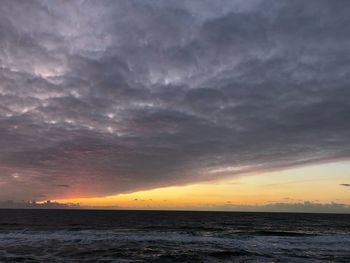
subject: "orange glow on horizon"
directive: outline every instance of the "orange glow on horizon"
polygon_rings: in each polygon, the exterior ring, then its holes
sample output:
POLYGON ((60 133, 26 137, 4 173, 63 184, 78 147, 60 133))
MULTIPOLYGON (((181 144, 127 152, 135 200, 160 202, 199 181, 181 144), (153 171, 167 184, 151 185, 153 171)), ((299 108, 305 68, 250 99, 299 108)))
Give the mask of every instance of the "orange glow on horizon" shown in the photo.
POLYGON ((341 162, 339 163, 323 164, 296 168, 280 171, 270 172, 222 180, 217 182, 193 184, 191 185, 166 187, 143 191, 139 191, 132 193, 115 195, 103 197, 73 198, 57 199, 56 201, 64 203, 78 203, 83 206, 104 207, 112 207, 130 209, 134 208, 147 209, 163 209, 203 207, 209 207, 228 204, 247 205, 265 204, 277 202, 289 202, 294 203, 307 201, 324 203, 335 202, 350 204, 350 188, 339 185, 349 181, 350 162, 341 162))

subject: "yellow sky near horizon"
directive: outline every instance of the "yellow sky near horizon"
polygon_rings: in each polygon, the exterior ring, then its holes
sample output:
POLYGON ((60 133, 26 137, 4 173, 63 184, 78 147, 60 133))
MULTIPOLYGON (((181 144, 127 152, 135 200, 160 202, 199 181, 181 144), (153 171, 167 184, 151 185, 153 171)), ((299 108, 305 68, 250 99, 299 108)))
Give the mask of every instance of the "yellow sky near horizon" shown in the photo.
POLYGON ((249 205, 260 205, 279 202, 288 203, 295 203, 307 201, 321 203, 328 203, 333 202, 346 204, 350 204, 350 187, 342 186, 340 184, 350 183, 350 161, 342 161, 333 163, 319 164, 270 172, 265 172, 219 180, 215 182, 198 183, 182 186, 173 186, 141 191, 125 194, 121 194, 103 197, 59 199, 54 201, 65 203, 78 203, 83 206, 99 206, 104 207, 116 206, 120 208, 131 209, 159 209, 194 208, 199 207, 203 208, 223 205, 226 204, 249 205))

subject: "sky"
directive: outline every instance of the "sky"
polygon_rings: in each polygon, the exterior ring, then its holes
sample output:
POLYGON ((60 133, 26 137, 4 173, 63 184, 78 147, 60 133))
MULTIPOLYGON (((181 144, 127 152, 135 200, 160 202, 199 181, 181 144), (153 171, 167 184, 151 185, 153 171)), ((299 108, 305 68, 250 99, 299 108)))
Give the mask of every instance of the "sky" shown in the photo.
POLYGON ((229 210, 236 206, 245 207, 287 206, 286 211, 300 205, 322 210, 324 205, 332 206, 342 205, 349 210, 350 200, 350 52, 350 2, 346 0, 277 1, 273 0, 167 0, 106 0, 98 1, 2 0, 0 4, 0 201, 56 200, 63 203, 72 202, 88 206, 127 208, 229 210))

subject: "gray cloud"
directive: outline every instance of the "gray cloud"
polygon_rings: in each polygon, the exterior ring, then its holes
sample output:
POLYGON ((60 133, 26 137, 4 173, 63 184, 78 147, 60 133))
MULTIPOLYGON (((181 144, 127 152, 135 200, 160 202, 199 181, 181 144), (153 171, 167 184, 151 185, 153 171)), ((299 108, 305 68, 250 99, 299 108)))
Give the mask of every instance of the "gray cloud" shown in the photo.
POLYGON ((265 169, 275 169, 310 163, 350 157, 350 121, 349 56, 348 48, 350 39, 349 17, 350 5, 347 1, 301 1, 286 2, 264 1, 163 1, 93 1, 56 2, 55 1, 1 1, 0 6, 0 185, 0 199, 31 199, 43 195, 53 198, 59 197, 104 195, 219 178, 225 176, 265 169), (71 187, 56 187, 63 184, 71 187))
POLYGON ((341 186, 350 187, 350 184, 340 184, 341 186))
POLYGON ((66 204, 55 202, 53 202, 49 200, 45 202, 41 203, 37 203, 32 201, 28 202, 20 201, 21 202, 17 202, 10 200, 6 200, 8 201, 0 201, 0 208, 11 209, 79 209, 81 208, 79 204, 66 204))
POLYGON ((306 201, 304 202, 286 203, 282 202, 278 203, 272 203, 264 205, 242 205, 230 204, 218 205, 203 207, 196 207, 192 209, 202 210, 225 211, 231 211, 254 212, 285 212, 308 213, 339 213, 350 214, 350 206, 346 204, 338 203, 334 202, 328 203, 323 203, 306 201))

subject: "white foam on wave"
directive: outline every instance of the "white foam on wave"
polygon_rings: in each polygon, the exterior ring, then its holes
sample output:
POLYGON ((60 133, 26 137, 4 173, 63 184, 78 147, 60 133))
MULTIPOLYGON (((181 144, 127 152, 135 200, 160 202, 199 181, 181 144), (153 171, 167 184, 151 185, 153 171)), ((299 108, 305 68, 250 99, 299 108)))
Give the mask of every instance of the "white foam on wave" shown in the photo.
POLYGON ((42 242, 50 240, 53 240, 61 242, 74 242, 78 240, 85 243, 101 241, 115 240, 126 241, 160 241, 190 243, 194 242, 215 243, 252 243, 252 245, 260 247, 269 246, 271 243, 281 247, 288 246, 309 246, 316 243, 319 246, 327 246, 336 244, 338 248, 345 245, 350 247, 350 235, 335 235, 313 236, 300 237, 278 236, 257 236, 227 235, 223 237, 201 235, 200 233, 173 232, 147 231, 117 231, 95 230, 67 231, 59 230, 57 231, 13 231, 6 233, 0 233, 0 245, 10 244, 14 242, 42 242))
POLYGON ((93 230, 84 230, 80 231, 20 231, 5 233, 0 233, 0 244, 3 244, 21 241, 27 242, 29 241, 34 242, 38 242, 50 240, 55 240, 65 242, 80 240, 87 243, 92 242, 108 240, 144 241, 157 241, 180 242, 219 242, 223 240, 222 238, 203 236, 195 236, 192 234, 177 232, 158 232, 154 231, 150 232, 146 231, 115 231, 93 230))

